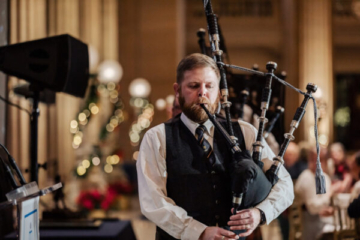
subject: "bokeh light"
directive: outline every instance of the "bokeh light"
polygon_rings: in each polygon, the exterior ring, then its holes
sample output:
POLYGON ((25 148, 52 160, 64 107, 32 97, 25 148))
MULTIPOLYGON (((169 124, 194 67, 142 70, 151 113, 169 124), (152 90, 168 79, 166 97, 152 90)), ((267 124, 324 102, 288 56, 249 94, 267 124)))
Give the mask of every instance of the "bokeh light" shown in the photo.
POLYGON ((167 104, 172 105, 175 99, 175 96, 173 95, 168 95, 166 98, 166 100, 167 104))
POLYGON ((86 168, 83 166, 81 165, 77 167, 77 174, 80 176, 84 175, 86 172, 86 168))
POLYGON ((82 162, 82 166, 85 168, 89 168, 91 164, 89 160, 88 159, 84 159, 82 162))
POLYGON ((76 120, 72 120, 70 124, 70 127, 73 128, 77 128, 78 126, 78 124, 76 120))
POLYGON ((166 101, 164 99, 160 98, 161 99, 158 99, 155 103, 156 108, 160 111, 164 110, 166 107, 166 101))
POLYGON ((148 97, 151 91, 151 87, 149 82, 145 79, 141 78, 137 78, 130 83, 129 88, 129 92, 132 97, 144 98, 148 97))
POLYGON ((87 118, 85 113, 80 113, 78 117, 79 121, 81 122, 86 120, 86 118, 87 118))
POLYGON ((92 160, 92 162, 94 166, 98 166, 100 163, 100 158, 98 157, 93 157, 92 160))
POLYGON ((138 158, 139 151, 135 151, 133 154, 133 159, 135 160, 139 159, 138 158))
POLYGON ((111 82, 118 83, 121 79, 123 74, 123 70, 120 64, 116 61, 110 60, 106 60, 99 65, 98 70, 98 80, 102 83, 106 83, 111 82))
POLYGON ((110 164, 106 164, 104 167, 104 171, 107 173, 111 173, 113 170, 113 166, 110 164))

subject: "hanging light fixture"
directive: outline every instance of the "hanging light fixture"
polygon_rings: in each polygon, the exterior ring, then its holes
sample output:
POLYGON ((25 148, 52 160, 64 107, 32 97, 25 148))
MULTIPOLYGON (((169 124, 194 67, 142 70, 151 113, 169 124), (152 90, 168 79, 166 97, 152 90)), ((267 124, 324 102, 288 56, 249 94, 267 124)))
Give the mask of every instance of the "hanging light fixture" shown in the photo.
POLYGON ((151 91, 151 87, 149 82, 146 79, 142 78, 137 78, 132 81, 129 86, 129 92, 132 97, 145 98, 147 98, 149 95, 151 91))
POLYGON ((110 82, 117 83, 121 80, 123 74, 123 70, 120 64, 116 61, 110 60, 106 60, 99 65, 98 70, 98 79, 101 83, 105 83, 105 84, 110 82))

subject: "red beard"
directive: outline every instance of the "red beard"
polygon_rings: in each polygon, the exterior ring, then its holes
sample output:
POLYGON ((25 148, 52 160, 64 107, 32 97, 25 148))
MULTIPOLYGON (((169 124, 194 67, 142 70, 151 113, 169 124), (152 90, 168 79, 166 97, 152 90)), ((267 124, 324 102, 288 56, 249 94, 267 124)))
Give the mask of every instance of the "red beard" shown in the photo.
POLYGON ((219 99, 219 95, 216 100, 212 105, 210 102, 207 98, 201 97, 195 102, 188 104, 185 103, 185 99, 182 95, 181 93, 181 89, 180 88, 179 103, 181 108, 184 113, 188 118, 197 123, 202 123, 208 120, 208 116, 206 113, 199 104, 203 103, 208 105, 206 106, 211 114, 215 114, 216 111, 218 107, 219 99))

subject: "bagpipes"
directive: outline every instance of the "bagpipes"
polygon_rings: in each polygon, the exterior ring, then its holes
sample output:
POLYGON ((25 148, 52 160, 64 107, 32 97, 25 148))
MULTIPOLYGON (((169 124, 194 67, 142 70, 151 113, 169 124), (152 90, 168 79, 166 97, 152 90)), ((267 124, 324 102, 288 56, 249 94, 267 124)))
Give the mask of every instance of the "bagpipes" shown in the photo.
POLYGON ((274 127, 277 120, 279 119, 280 115, 284 113, 284 108, 280 106, 277 106, 275 111, 275 115, 266 127, 265 130, 264 135, 263 135, 265 139, 267 139, 269 135, 272 131, 274 127))
MULTIPOLYGON (((220 90, 222 97, 222 107, 225 112, 227 131, 220 125, 215 117, 208 111, 204 105, 201 105, 214 125, 216 130, 219 131, 224 138, 232 153, 232 160, 230 172, 232 184, 233 198, 233 206, 235 210, 243 209, 255 206, 264 200, 268 195, 273 187, 279 180, 277 174, 283 162, 283 156, 289 144, 294 138, 293 133, 298 126, 304 115, 306 106, 309 100, 312 99, 314 104, 315 127, 314 127, 318 157, 317 158, 316 185, 316 190, 317 194, 321 194, 325 193, 325 182, 319 159, 319 145, 317 137, 317 118, 316 103, 314 98, 311 94, 317 90, 317 86, 310 83, 307 86, 307 93, 303 92, 278 77, 274 73, 278 65, 274 62, 268 62, 266 66, 267 73, 234 65, 226 64, 222 61, 221 38, 217 21, 217 16, 214 14, 210 0, 203 0, 206 17, 208 25, 209 39, 212 56, 218 67, 220 72, 220 90), (258 133, 255 141, 253 145, 252 157, 249 152, 244 149, 240 149, 232 127, 230 109, 231 103, 228 99, 229 93, 227 86, 227 76, 226 69, 232 68, 251 73, 255 75, 266 77, 266 83, 261 96, 261 112, 258 133), (268 121, 266 117, 266 113, 269 107, 272 90, 271 88, 273 79, 303 95, 304 99, 301 105, 297 110, 293 119, 290 125, 290 132, 285 134, 285 138, 278 154, 273 160, 272 166, 264 173, 263 169, 262 154, 264 137, 265 125, 268 121)), ((200 47, 203 54, 208 54, 208 48, 205 43, 205 31, 201 29, 198 33, 200 47)), ((268 126, 266 133, 271 132, 276 119, 268 126)), ((284 109, 279 109, 275 117, 278 118, 284 109)))

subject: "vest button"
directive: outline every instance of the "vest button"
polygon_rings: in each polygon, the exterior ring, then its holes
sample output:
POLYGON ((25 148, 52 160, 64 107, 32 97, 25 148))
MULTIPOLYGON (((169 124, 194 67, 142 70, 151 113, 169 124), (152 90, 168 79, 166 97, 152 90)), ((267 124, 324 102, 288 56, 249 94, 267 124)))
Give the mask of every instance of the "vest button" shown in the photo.
POLYGON ((218 203, 221 201, 217 200, 215 202, 216 204, 220 204, 218 203))
POLYGON ((215 190, 217 186, 215 185, 213 185, 213 187, 215 190))
POLYGON ((211 171, 211 174, 215 174, 216 172, 215 171, 211 171))
POLYGON ((221 216, 217 215, 214 217, 218 220, 220 217, 221 216))

